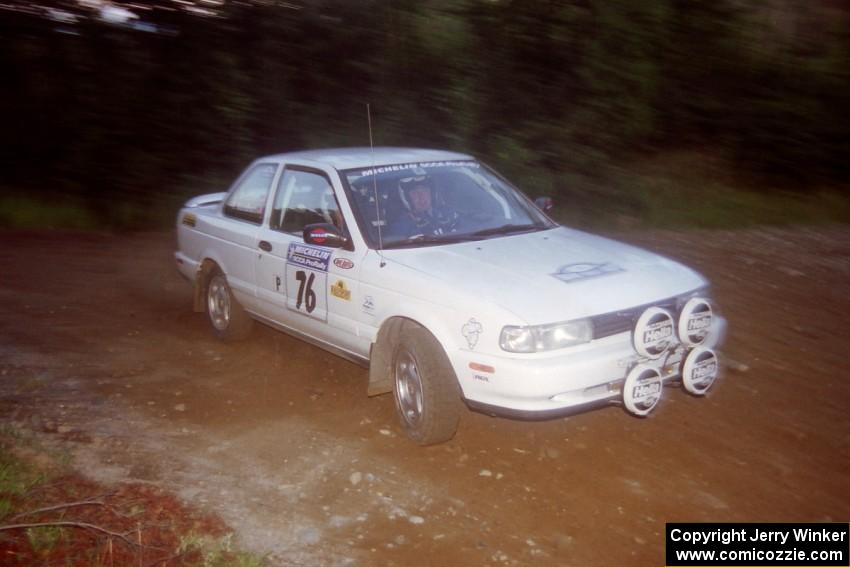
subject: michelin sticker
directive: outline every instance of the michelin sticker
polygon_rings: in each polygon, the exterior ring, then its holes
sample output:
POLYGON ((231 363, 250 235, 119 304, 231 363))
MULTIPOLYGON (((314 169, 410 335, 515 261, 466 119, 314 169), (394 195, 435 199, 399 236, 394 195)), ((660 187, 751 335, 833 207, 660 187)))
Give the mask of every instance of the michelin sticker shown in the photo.
POLYGON ((414 170, 418 176, 425 174, 424 169, 454 167, 480 168, 480 163, 473 161, 431 161, 429 162, 419 162, 403 164, 397 164, 367 169, 358 172, 358 176, 367 176, 392 172, 401 172, 410 170, 414 170))
POLYGON ((620 267, 610 263, 596 263, 582 262, 561 266, 556 272, 551 275, 566 283, 602 276, 623 271, 620 267))
POLYGON ((477 344, 480 335, 483 331, 483 326, 475 318, 471 318, 468 322, 464 324, 461 330, 463 335, 467 342, 470 350, 473 350, 477 344))
POLYGON ((327 272, 329 260, 333 251, 323 248, 315 247, 299 243, 291 243, 288 250, 287 259, 288 263, 324 272, 327 272))

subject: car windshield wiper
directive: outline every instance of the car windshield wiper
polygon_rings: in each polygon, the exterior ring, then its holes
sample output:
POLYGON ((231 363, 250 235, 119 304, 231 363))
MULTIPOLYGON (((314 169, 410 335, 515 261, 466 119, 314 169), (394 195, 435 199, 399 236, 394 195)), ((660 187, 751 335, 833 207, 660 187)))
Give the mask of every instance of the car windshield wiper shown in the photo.
POLYGON ((434 235, 418 234, 402 240, 383 244, 383 249, 388 249, 412 247, 420 245, 443 244, 449 244, 467 241, 471 239, 469 234, 452 234, 434 235))
POLYGON ((539 224, 507 224, 501 226, 477 231, 470 234, 467 236, 478 237, 496 235, 509 234, 513 233, 526 232, 541 228, 539 224))

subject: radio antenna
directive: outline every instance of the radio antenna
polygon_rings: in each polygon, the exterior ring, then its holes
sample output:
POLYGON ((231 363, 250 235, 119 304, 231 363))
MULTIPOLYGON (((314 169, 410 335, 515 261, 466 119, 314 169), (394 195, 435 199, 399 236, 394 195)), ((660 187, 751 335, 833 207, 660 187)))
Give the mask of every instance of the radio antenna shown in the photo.
POLYGON ((380 257, 380 267, 384 267, 386 264, 383 254, 382 227, 383 223, 380 212, 380 204, 377 189, 377 174, 375 170, 375 159, 371 119, 370 104, 366 102, 367 112, 367 117, 372 165, 373 192, 376 209, 376 219, 375 223, 377 227, 378 235, 378 253, 380 257))

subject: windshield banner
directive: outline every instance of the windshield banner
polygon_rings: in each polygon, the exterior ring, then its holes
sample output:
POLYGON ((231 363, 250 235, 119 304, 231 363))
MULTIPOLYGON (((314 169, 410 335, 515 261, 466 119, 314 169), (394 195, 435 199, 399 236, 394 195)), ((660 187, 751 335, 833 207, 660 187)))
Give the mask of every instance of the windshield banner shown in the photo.
POLYGON ((418 162, 402 164, 396 164, 366 169, 352 172, 355 176, 367 176, 371 175, 420 169, 455 167, 464 167, 479 168, 480 166, 476 161, 430 161, 428 162, 418 162))

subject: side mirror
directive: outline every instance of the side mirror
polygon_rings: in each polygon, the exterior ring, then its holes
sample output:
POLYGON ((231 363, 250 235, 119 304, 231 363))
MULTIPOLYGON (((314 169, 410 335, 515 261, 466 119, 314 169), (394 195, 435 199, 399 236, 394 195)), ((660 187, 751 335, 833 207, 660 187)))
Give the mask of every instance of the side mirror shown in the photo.
POLYGON ((554 208, 554 200, 550 197, 537 197, 534 201, 535 205, 543 212, 549 214, 554 208))
POLYGON ((317 223, 306 225, 303 230, 303 239, 305 243, 336 248, 344 247, 349 243, 349 239, 342 232, 339 228, 332 224, 328 223, 317 223))

